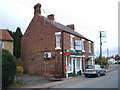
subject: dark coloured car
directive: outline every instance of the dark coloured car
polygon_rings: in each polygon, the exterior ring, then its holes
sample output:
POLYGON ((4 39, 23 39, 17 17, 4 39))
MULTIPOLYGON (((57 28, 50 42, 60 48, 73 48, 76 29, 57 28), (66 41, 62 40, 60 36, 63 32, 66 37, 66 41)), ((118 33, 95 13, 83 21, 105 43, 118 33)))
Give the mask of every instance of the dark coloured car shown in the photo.
POLYGON ((105 69, 100 67, 100 65, 88 65, 87 67, 86 65, 84 72, 82 73, 86 76, 85 77, 91 76, 95 75, 93 76, 98 76, 98 77, 102 75, 105 75, 106 71, 105 69))

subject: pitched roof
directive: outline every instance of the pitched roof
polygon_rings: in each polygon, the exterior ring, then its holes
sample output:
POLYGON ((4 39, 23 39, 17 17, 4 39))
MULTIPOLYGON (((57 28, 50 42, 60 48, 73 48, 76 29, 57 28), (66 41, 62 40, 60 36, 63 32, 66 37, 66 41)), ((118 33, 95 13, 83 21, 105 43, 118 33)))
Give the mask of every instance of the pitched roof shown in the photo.
POLYGON ((5 29, 0 29, 0 40, 4 40, 13 41, 13 39, 10 35, 8 31, 5 29))
POLYGON ((74 35, 87 40, 92 42, 94 41, 92 41, 80 34, 68 27, 53 20, 51 20, 45 17, 38 14, 38 15, 44 19, 45 20, 49 22, 53 25, 55 26, 62 31, 67 32, 74 35))

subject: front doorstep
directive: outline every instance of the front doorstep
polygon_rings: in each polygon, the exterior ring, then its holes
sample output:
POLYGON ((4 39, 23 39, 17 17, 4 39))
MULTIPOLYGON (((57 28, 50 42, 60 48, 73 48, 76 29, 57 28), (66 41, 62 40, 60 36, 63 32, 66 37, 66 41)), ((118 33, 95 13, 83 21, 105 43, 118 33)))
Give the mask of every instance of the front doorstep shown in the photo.
POLYGON ((81 72, 77 72, 77 74, 72 73, 68 73, 68 77, 74 77, 80 75, 81 77, 81 72))

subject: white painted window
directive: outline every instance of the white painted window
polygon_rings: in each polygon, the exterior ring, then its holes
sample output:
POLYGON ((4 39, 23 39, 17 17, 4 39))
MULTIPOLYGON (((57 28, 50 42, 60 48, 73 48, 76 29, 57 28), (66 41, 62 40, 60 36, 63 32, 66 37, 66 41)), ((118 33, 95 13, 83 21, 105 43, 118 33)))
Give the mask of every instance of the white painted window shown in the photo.
POLYGON ((94 65, 95 63, 94 57, 92 56, 89 57, 90 59, 88 62, 89 65, 94 65))
POLYGON ((82 52, 85 52, 85 46, 84 48, 85 42, 84 44, 85 40, 84 39, 80 40, 82 41, 82 52))
POLYGON ((3 48, 4 48, 4 43, 2 42, 0 42, 0 47, 3 48))
POLYGON ((88 61, 89 65, 92 65, 92 60, 90 60, 88 61))
POLYGON ((89 40, 89 53, 91 53, 91 42, 89 40))
POLYGON ((61 32, 57 32, 55 33, 56 37, 56 48, 54 49, 61 49, 60 44, 60 42, 61 32))
POLYGON ((70 40, 71 50, 74 50, 74 38, 75 36, 74 35, 70 35, 70 40))
POLYGON ((80 58, 76 58, 76 68, 78 72, 80 69, 80 58))
POLYGON ((67 72, 72 72, 72 58, 71 57, 67 59, 67 72))

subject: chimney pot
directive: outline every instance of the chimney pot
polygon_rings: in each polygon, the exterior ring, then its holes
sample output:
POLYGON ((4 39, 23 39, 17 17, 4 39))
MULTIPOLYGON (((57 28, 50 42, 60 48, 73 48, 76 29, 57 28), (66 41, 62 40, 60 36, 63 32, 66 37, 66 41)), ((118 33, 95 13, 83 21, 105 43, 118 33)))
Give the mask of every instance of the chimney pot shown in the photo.
POLYGON ((54 14, 51 14, 47 16, 50 20, 54 20, 54 14))
POLYGON ((39 3, 35 5, 34 8, 34 15, 41 14, 41 3, 40 5, 39 3))

